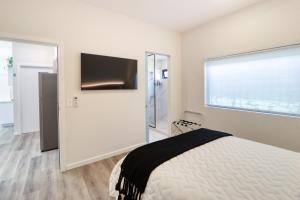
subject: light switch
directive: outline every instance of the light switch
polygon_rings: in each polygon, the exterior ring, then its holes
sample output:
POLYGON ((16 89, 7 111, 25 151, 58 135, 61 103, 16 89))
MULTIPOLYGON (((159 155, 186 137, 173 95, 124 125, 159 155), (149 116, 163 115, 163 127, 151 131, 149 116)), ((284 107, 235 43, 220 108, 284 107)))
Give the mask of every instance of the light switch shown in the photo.
POLYGON ((76 108, 78 107, 78 97, 73 97, 73 107, 76 108))

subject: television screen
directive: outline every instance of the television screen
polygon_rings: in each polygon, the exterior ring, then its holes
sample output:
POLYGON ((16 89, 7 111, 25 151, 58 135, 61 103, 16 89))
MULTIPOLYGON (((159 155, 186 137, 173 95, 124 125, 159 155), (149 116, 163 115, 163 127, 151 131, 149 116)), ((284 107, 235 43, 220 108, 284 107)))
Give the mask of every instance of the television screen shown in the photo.
POLYGON ((137 89, 137 60, 121 58, 105 56, 100 55, 96 55, 81 53, 81 90, 93 90, 128 89, 137 89))

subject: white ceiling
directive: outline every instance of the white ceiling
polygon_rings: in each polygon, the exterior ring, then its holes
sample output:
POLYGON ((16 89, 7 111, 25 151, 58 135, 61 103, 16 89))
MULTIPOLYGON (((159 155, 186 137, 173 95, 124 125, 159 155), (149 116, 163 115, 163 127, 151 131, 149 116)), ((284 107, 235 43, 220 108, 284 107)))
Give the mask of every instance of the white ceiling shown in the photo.
POLYGON ((195 27, 211 20, 225 15, 251 5, 266 0, 85 0, 93 3, 106 9, 123 14, 128 16, 137 18, 149 23, 151 23, 159 25, 169 29, 182 32, 195 27))

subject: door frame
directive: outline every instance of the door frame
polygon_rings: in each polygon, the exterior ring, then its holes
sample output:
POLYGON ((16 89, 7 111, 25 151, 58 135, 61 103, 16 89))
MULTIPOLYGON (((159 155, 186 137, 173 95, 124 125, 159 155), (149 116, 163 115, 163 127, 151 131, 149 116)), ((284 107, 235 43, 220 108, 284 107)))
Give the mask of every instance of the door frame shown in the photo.
POLYGON ((151 127, 154 128, 156 128, 156 86, 155 88, 156 78, 155 74, 156 66, 156 54, 154 53, 149 53, 151 54, 147 54, 146 57, 147 67, 146 65, 147 71, 146 84, 147 90, 147 94, 146 99, 147 97, 146 103, 147 111, 148 115, 147 113, 147 119, 149 119, 148 114, 149 116, 150 110, 150 106, 147 104, 149 104, 148 97, 149 90, 147 89, 149 89, 148 84, 149 84, 148 81, 149 70, 148 63, 148 57, 153 55, 154 59, 154 80, 153 82, 154 86, 153 84, 154 96, 154 124, 151 124, 151 123, 149 120, 147 124, 151 127))
POLYGON ((48 38, 43 38, 35 36, 27 35, 23 35, 7 33, 0 32, 0 40, 15 42, 22 42, 35 44, 46 45, 52 45, 57 47, 57 65, 58 87, 58 126, 59 148, 59 159, 60 171, 62 172, 67 170, 66 163, 66 135, 67 131, 66 124, 66 114, 65 110, 66 106, 65 99, 66 94, 65 93, 65 89, 64 66, 64 41, 48 38))
POLYGON ((172 105, 171 96, 171 82, 172 76, 170 76, 172 71, 171 68, 171 56, 168 54, 160 53, 153 51, 146 51, 145 54, 145 122, 146 142, 149 143, 149 125, 148 114, 149 110, 148 101, 148 63, 147 56, 150 54, 166 56, 167 58, 168 66, 167 64, 168 74, 168 90, 167 99, 168 97, 167 104, 168 108, 167 109, 168 114, 166 115, 168 116, 167 119, 168 125, 167 136, 170 137, 171 135, 171 130, 172 116, 171 109, 172 105))

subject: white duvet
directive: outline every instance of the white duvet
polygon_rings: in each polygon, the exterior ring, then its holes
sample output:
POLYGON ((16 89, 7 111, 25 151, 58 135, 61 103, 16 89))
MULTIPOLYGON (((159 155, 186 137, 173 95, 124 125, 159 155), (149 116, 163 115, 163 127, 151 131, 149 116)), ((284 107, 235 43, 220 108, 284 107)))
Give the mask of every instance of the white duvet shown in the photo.
MULTIPOLYGON (((298 153, 234 137, 225 137, 211 142, 186 152, 164 163, 155 169, 149 178, 145 191, 142 196, 142 200, 300 200, 300 154, 298 153)), ((115 186, 119 176, 122 159, 117 164, 114 168, 111 175, 109 188, 111 196, 116 196, 115 186)))

